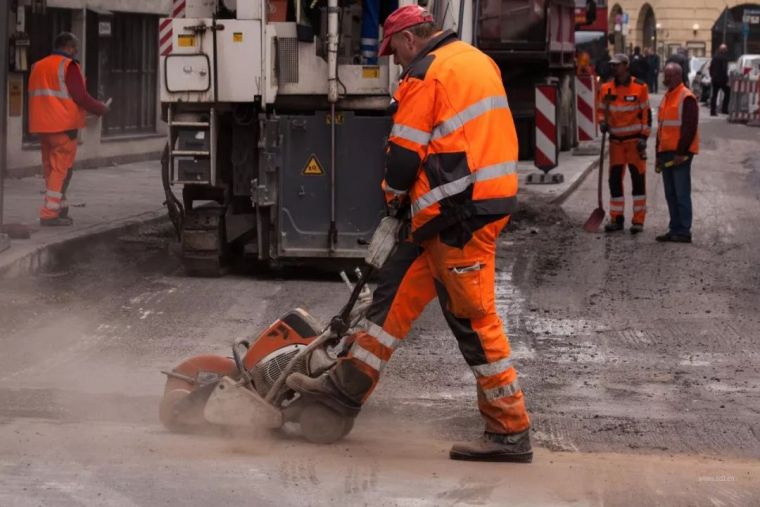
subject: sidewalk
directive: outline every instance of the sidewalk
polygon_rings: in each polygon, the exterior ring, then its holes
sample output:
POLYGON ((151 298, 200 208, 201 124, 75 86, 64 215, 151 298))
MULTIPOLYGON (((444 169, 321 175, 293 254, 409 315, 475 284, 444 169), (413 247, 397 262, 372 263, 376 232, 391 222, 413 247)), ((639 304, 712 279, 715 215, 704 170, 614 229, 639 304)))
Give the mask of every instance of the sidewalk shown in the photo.
POLYGON ((22 223, 30 227, 32 237, 24 240, 12 239, 9 248, 0 253, 0 276, 11 276, 31 272, 47 263, 49 249, 68 242, 159 217, 166 213, 162 204, 165 199, 161 182, 159 160, 153 160, 90 170, 75 170, 67 197, 70 205, 70 215, 74 220, 74 225, 69 227, 40 227, 38 219, 39 209, 43 203, 44 179, 40 176, 33 176, 17 179, 10 178, 5 180, 5 197, 4 224, 22 223))
MULTIPOLYGON (((571 151, 560 152, 558 167, 551 170, 548 174, 560 174, 564 175, 564 182, 557 184, 526 184, 527 176, 532 173, 543 173, 535 167, 532 161, 523 161, 518 163, 519 189, 518 199, 522 202, 537 198, 542 198, 554 204, 561 204, 580 184, 587 175, 598 167, 599 154, 591 155, 574 156, 571 151)), ((601 138, 594 141, 594 145, 598 148, 601 142, 601 138)))
MULTIPOLYGON (((6 180, 4 220, 6 224, 22 223, 30 227, 32 234, 29 240, 10 240, 10 247, 3 251, 0 247, 0 276, 14 276, 33 272, 45 266, 50 260, 51 250, 69 242, 163 216, 167 212, 162 204, 165 199, 160 179, 160 161, 153 160, 91 170, 75 170, 68 196, 71 216, 75 221, 72 227, 40 227, 38 220, 39 208, 43 202, 44 181, 40 175, 6 180)), ((579 185, 585 175, 594 168, 598 157, 590 156, 574 156, 569 152, 560 153, 560 165, 549 173, 562 173, 565 179, 561 184, 525 184, 527 175, 538 171, 530 161, 517 164, 520 182, 520 200, 524 202, 539 198, 555 203, 561 202, 579 185)))

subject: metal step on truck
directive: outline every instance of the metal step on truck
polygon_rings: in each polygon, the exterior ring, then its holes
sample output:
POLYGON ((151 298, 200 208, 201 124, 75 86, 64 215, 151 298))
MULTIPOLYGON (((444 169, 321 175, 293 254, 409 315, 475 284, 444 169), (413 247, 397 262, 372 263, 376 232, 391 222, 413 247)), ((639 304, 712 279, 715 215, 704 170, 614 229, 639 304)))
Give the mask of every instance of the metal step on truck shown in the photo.
MULTIPOLYGON (((269 263, 310 259, 363 257, 365 244, 385 211, 380 185, 384 170, 384 150, 392 121, 387 109, 401 69, 386 57, 368 56, 361 21, 368 15, 378 25, 391 8, 383 2, 363 12, 363 2, 280 0, 185 0, 175 3, 172 16, 159 20, 160 90, 163 116, 170 130, 162 165, 162 177, 169 214, 181 242, 183 263, 189 275, 218 276, 235 256, 250 256, 269 263)), ((483 49, 499 64, 519 131, 521 158, 532 158, 535 142, 533 131, 534 89, 537 84, 555 83, 559 89, 558 125, 563 150, 574 144, 573 56, 574 0, 431 0, 423 5, 434 14, 439 27, 456 30, 462 39, 483 49)))

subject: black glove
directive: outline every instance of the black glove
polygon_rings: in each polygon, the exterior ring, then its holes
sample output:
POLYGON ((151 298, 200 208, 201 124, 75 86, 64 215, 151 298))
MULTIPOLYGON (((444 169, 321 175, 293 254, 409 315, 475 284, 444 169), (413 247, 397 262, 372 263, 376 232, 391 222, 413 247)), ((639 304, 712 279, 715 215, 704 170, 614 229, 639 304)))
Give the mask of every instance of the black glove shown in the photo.
POLYGON ((602 133, 608 133, 609 129, 608 130, 608 125, 606 122, 602 121, 599 126, 602 133))
POLYGON ((639 155, 642 160, 646 160, 647 158, 647 152, 646 154, 647 147, 647 143, 646 139, 639 139, 637 144, 637 148, 639 155))

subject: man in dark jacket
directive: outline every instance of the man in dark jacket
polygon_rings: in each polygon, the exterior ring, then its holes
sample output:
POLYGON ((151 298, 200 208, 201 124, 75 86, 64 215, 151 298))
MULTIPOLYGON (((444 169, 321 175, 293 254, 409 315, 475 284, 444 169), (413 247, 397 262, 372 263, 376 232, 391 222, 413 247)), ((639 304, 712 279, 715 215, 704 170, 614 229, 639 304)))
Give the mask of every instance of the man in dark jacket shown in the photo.
POLYGON ((647 82, 651 93, 657 93, 658 89, 660 59, 656 52, 653 48, 647 48, 645 59, 649 68, 649 77, 647 82))
POLYGON ((688 77, 689 69, 689 58, 687 50, 682 47, 677 49, 675 53, 668 57, 665 63, 675 63, 679 65, 682 70, 682 81, 684 85, 688 88, 690 88, 690 85, 688 77))
POLYGON ((598 59, 595 65, 595 70, 597 75, 599 76, 602 83, 608 81, 612 75, 610 63, 611 57, 609 53, 609 50, 605 50, 604 54, 598 59))
POLYGON ((629 67, 631 75, 645 83, 649 83, 649 66, 641 53, 641 47, 635 46, 629 67))
POLYGON ((718 116, 716 111, 718 95, 722 89, 724 96, 721 109, 722 114, 728 114, 728 108, 730 93, 728 70, 728 52, 726 44, 721 44, 716 55, 712 58, 709 69, 710 73, 712 92, 710 108, 710 116, 718 116))

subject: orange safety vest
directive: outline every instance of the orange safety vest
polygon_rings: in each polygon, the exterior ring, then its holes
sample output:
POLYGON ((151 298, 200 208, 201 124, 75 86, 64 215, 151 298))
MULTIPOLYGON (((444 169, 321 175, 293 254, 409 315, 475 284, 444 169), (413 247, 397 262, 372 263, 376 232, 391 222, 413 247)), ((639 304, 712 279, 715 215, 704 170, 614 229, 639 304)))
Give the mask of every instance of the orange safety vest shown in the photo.
POLYGON ((66 72, 74 60, 58 54, 52 54, 35 63, 30 74, 28 87, 29 101, 29 133, 56 133, 83 128, 85 124, 85 111, 76 104, 69 94, 65 81, 66 72))
MULTIPOLYGON (((679 143, 682 120, 682 115, 684 100, 688 97, 696 98, 694 94, 681 83, 681 84, 672 90, 668 91, 661 102, 658 113, 658 128, 657 132, 658 148, 658 152, 676 151, 679 143)), ((697 154, 699 150, 699 134, 697 129, 697 133, 689 148, 689 152, 693 154, 697 154)))
MULTIPOLYGON (((498 67, 492 59, 472 46, 455 39, 453 33, 445 32, 435 39, 442 41, 428 53, 421 55, 406 70, 394 96, 398 108, 393 116, 393 125, 389 141, 417 154, 421 162, 416 178, 408 192, 412 209, 412 232, 415 239, 424 239, 450 225, 478 215, 510 215, 516 207, 518 142, 515 127, 498 67)), ((384 183, 385 192, 400 194, 389 187, 384 183)))
POLYGON ((600 89, 597 116, 599 122, 605 121, 605 108, 609 107, 608 118, 608 125, 611 141, 622 141, 633 139, 648 138, 651 132, 651 113, 646 84, 639 80, 631 77, 627 83, 619 85, 615 82, 614 78, 603 84, 600 89), (610 95, 609 104, 605 98, 610 95))

